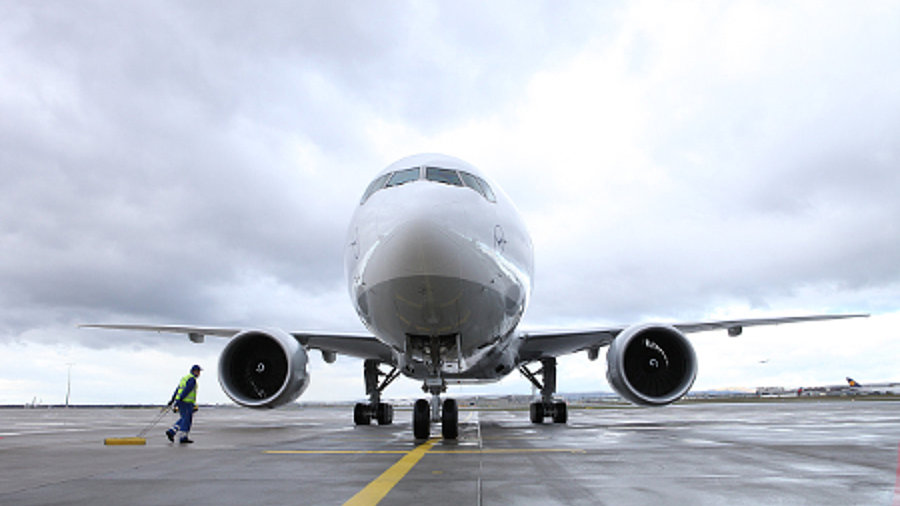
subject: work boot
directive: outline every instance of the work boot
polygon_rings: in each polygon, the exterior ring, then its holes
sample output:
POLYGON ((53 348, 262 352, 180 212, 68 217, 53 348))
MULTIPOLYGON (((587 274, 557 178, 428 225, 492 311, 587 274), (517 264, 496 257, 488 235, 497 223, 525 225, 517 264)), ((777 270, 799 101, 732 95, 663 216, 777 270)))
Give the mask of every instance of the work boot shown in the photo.
POLYGON ((175 431, 171 429, 168 429, 165 433, 170 442, 174 442, 175 431))
POLYGON ((182 438, 179 442, 182 444, 192 444, 193 442, 193 441, 187 438, 182 438))

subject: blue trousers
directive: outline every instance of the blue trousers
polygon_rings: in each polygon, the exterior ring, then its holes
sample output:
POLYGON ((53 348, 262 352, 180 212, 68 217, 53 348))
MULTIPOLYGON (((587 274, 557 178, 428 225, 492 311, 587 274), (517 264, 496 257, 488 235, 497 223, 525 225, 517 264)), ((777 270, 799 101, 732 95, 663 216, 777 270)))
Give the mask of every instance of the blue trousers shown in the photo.
POLYGON ((191 428, 194 408, 193 404, 188 403, 181 401, 176 401, 176 406, 180 415, 179 420, 172 426, 172 430, 178 432, 180 431, 184 433, 186 437, 191 428))

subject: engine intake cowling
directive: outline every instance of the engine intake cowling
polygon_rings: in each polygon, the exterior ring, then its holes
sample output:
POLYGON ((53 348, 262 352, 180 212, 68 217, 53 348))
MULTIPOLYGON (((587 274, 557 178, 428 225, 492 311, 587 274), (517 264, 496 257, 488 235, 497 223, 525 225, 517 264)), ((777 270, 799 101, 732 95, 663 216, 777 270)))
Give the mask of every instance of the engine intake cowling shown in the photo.
POLYGON ((248 330, 240 333, 231 339, 223 351, 219 359, 219 382, 226 395, 239 405, 254 408, 273 408, 295 401, 308 386, 309 378, 307 367, 308 361, 306 349, 291 336, 280 330, 248 330))
POLYGON ((697 362, 693 348, 683 333, 671 326, 650 324, 630 327, 616 337, 610 345, 607 355, 607 380, 618 394, 636 404, 655 406, 665 405, 676 401, 688 392, 694 382, 697 371, 697 362))

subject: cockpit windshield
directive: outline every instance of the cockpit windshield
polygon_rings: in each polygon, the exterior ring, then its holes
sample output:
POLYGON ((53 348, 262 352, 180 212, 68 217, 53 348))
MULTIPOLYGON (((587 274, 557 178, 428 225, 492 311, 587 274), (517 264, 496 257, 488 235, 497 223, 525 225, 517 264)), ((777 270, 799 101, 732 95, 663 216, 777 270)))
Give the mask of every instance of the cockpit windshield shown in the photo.
POLYGON ((406 169, 398 171, 392 174, 386 185, 388 187, 398 186, 413 181, 418 180, 420 176, 420 167, 413 167, 415 168, 406 169))
POLYGON ((464 186, 459 176, 455 170, 453 170, 435 167, 426 167, 426 180, 457 186, 464 186))
MULTIPOLYGON (((425 180, 453 186, 470 188, 492 203, 496 202, 495 195, 486 181, 478 176, 467 172, 444 168, 427 166, 425 170, 425 180)), ((419 166, 384 174, 375 179, 368 187, 361 200, 361 205, 365 203, 373 194, 382 189, 394 187, 418 180, 422 177, 422 171, 419 166)))

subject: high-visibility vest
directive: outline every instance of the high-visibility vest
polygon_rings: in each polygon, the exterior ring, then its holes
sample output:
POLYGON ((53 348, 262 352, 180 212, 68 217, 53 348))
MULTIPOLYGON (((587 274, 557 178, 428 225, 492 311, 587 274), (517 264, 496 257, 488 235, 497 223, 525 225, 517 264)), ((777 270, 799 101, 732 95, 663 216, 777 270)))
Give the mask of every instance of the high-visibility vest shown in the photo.
MULTIPOLYGON (((183 391, 187 383, 190 379, 195 377, 191 374, 188 374, 181 379, 175 396, 176 400, 180 399, 183 391)), ((183 402, 192 404, 196 404, 196 394, 198 386, 195 378, 195 387, 184 397, 183 402)))

